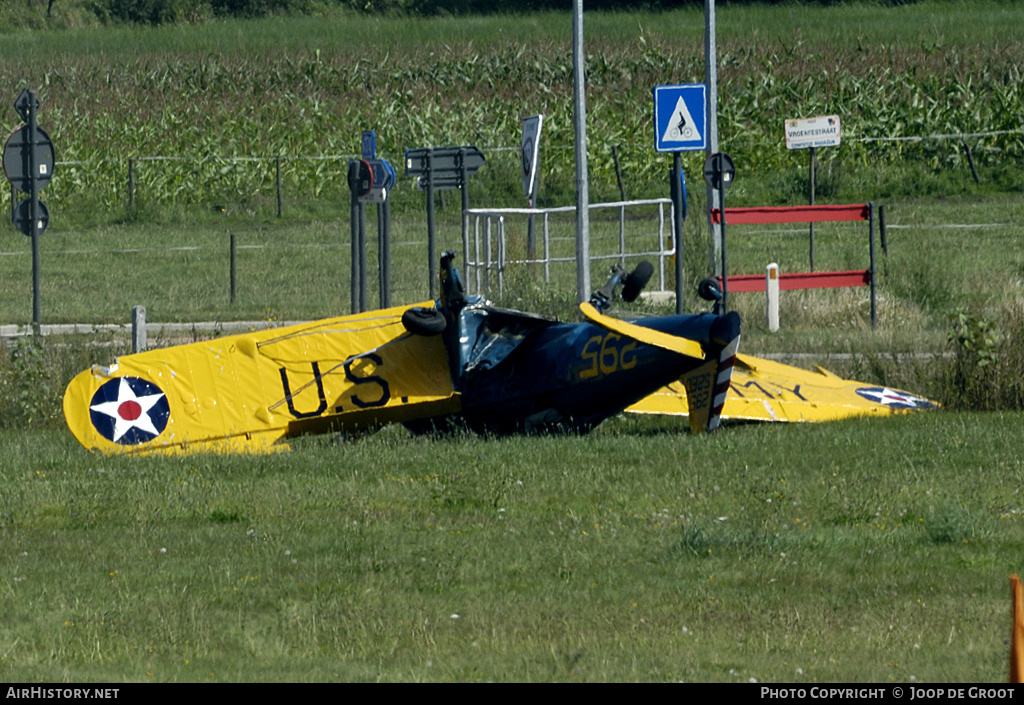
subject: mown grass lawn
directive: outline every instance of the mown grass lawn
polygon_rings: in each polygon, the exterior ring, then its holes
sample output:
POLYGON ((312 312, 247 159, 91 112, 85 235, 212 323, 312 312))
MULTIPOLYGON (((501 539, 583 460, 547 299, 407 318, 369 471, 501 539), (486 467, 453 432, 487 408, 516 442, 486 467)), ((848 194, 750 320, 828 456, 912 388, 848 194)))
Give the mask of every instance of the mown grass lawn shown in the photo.
MULTIPOLYGON (((934 413, 817 425, 733 425, 710 437, 690 437, 678 421, 617 417, 587 437, 423 438, 394 427, 360 438, 299 439, 291 453, 262 457, 107 458, 85 452, 62 426, 59 397, 70 376, 127 348, 88 340, 14 341, 0 357, 0 669, 11 682, 318 681, 322 680, 451 681, 997 682, 1006 680, 1010 574, 1024 571, 1022 412, 934 413)), ((349 311, 349 226, 342 160, 363 128, 378 128, 381 153, 394 160, 406 146, 474 142, 486 147, 489 161, 473 185, 474 205, 521 205, 515 152, 521 115, 545 112, 545 205, 573 200, 567 13, 525 20, 374 18, 216 23, 198 28, 71 30, 53 33, 5 34, 3 75, 10 86, 40 88, 42 120, 64 160, 46 193, 53 216, 42 246, 43 323, 126 321, 131 305, 145 304, 152 320, 311 319, 349 311), (187 159, 139 163, 136 210, 127 209, 127 158, 162 155, 187 159), (284 154, 285 217, 274 214, 272 158, 284 154), (239 298, 228 304, 228 240, 239 239, 239 298)), ((806 158, 782 151, 783 118, 839 112, 848 134, 824 166, 818 202, 884 202, 889 209, 889 255, 880 257, 880 329, 869 329, 865 291, 794 293, 784 299, 781 334, 765 331, 762 298, 737 296, 747 353, 852 353, 841 374, 937 396, 949 380, 916 353, 943 353, 959 332, 963 369, 983 387, 1016 385, 1013 317, 1024 271, 1014 228, 1021 210, 1019 114, 1018 5, 929 2, 883 10, 869 4, 807 9, 803 22, 792 21, 792 8, 721 8, 722 142, 740 167, 729 205, 805 203, 806 158), (999 130, 975 141, 861 142, 860 138, 999 130), (1010 361, 972 369, 969 346, 1010 361), (981 184, 967 171, 965 144, 974 148, 981 184)), ((701 80, 699 12, 589 16, 592 201, 618 198, 610 147, 618 146, 630 195, 665 195, 667 162, 651 151, 649 99, 653 84, 701 80)), ((424 198, 405 181, 396 194, 395 304, 426 298, 424 198)), ((807 235, 801 231, 746 232, 736 227, 729 242, 732 265, 749 274, 777 260, 786 272, 804 269, 807 235)), ((29 322, 31 283, 27 240, 11 231, 0 246, 0 323, 29 322)), ((575 281, 560 272, 548 288, 523 271, 510 272, 499 304, 574 318, 575 281)), ((707 274, 708 229, 700 216, 699 155, 692 155, 686 272, 692 283, 707 274)), ((822 267, 866 267, 865 233, 820 228, 817 247, 822 267)), ((458 247, 458 212, 440 212, 442 246, 458 247)))
POLYGON ((5 593, 0 662, 13 681, 455 680, 825 682, 1005 681, 1009 616, 1008 575, 1023 570, 1019 548, 1024 535, 1020 413, 937 413, 820 425, 733 426, 711 437, 691 437, 674 422, 619 417, 588 437, 423 439, 395 427, 361 439, 301 439, 292 453, 265 457, 106 458, 87 454, 65 433, 3 434, 0 588, 5 593))

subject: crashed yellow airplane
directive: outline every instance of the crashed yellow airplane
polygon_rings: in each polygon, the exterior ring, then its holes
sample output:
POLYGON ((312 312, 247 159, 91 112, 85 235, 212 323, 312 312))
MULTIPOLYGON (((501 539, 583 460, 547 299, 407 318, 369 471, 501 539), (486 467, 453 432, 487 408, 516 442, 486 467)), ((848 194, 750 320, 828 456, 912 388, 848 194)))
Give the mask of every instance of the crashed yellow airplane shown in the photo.
POLYGON ((627 302, 635 299, 651 274, 646 262, 629 274, 616 266, 608 283, 580 308, 586 321, 570 323, 492 305, 481 298, 465 295, 450 251, 442 256, 442 293, 439 300, 127 355, 108 367, 96 366, 75 376, 66 390, 63 406, 69 429, 86 448, 105 453, 179 452, 183 451, 266 452, 285 448, 289 437, 312 433, 360 431, 398 422, 415 431, 460 425, 486 434, 564 430, 584 433, 619 412, 686 415, 694 433, 716 429, 723 418, 777 421, 818 421, 935 407, 932 402, 903 392, 854 382, 738 354, 740 322, 736 313, 675 315, 624 321, 605 315, 618 288, 627 302))

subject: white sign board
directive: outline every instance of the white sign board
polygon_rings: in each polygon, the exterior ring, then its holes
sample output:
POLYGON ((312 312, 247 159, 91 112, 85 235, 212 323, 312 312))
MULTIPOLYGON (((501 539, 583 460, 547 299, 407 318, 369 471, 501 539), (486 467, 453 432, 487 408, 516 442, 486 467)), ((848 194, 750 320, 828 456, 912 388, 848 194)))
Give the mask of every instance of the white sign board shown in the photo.
POLYGON ((785 135, 787 149, 796 149, 829 146, 839 146, 841 138, 841 128, 839 116, 834 115, 820 117, 797 119, 789 119, 785 121, 785 135))
POLYGON ((543 119, 543 115, 530 116, 522 119, 521 173, 524 195, 532 206, 536 195, 537 172, 539 152, 539 142, 541 135, 543 119))

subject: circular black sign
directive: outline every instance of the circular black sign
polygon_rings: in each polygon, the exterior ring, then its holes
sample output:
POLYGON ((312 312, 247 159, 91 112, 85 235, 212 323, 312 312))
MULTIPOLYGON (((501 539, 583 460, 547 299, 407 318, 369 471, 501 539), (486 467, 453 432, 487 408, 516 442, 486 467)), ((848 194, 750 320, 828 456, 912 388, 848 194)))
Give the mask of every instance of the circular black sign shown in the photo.
POLYGON ((705 162, 703 168, 703 175, 705 180, 708 185, 719 190, 724 190, 729 187, 734 180, 735 176, 735 166, 733 161, 728 154, 722 152, 718 152, 709 156, 705 162))
MULTIPOLYGON (((33 235, 32 221, 30 212, 31 208, 31 199, 25 199, 18 204, 14 211, 13 217, 14 223, 20 232, 30 237, 33 235)), ((47 206, 41 201, 39 201, 37 214, 36 231, 40 236, 44 233, 48 225, 49 215, 47 206)))
POLYGON ((33 146, 28 125, 24 125, 13 132, 8 139, 3 154, 3 168, 8 179, 15 188, 26 193, 31 193, 32 174, 30 167, 30 155, 34 155, 37 187, 41 191, 52 177, 55 161, 53 144, 47 133, 41 128, 36 128, 36 138, 33 146))

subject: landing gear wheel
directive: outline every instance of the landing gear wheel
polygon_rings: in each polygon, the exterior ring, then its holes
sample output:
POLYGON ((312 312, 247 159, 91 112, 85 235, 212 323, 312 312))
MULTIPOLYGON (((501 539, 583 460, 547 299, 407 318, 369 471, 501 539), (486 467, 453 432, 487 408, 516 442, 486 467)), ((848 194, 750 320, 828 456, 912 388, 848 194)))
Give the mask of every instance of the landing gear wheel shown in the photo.
POLYGON ((697 292, 699 297, 707 301, 716 302, 722 300, 722 292, 718 280, 713 277, 707 277, 698 284, 697 292))
POLYGON ((402 316, 402 323, 406 330, 415 335, 430 337, 442 333, 446 327, 446 321, 443 314, 436 309, 430 308, 415 307, 406 310, 402 316))

